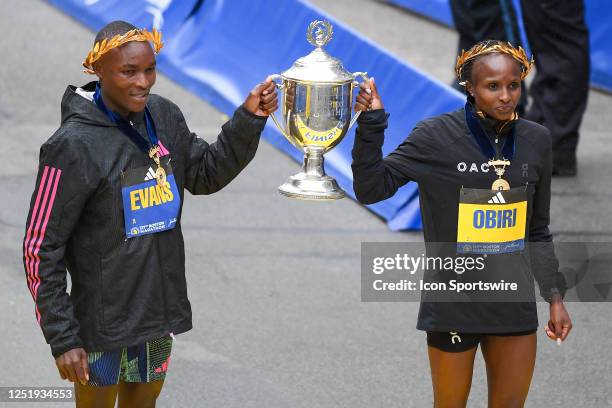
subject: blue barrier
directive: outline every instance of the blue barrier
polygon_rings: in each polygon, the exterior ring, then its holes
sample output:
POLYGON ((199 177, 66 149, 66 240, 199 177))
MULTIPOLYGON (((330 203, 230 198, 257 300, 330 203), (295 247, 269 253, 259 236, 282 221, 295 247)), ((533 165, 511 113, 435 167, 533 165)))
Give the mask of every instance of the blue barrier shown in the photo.
POLYGON ((448 0, 384 0, 388 2, 407 9, 449 26, 453 26, 453 20, 451 11, 448 0))
MULTIPOLYGON (((334 26, 334 38, 327 47, 328 52, 341 60, 349 71, 366 71, 375 77, 387 110, 392 115, 383 150, 386 155, 401 143, 419 120, 456 109, 463 104, 464 98, 460 93, 418 71, 304 1, 298 0, 267 0, 264 8, 260 1, 244 0, 205 0, 197 9, 186 12, 195 2, 189 2, 190 7, 182 7, 183 0, 170 3, 167 12, 177 3, 181 3, 180 13, 164 15, 165 23, 177 28, 169 38, 165 36, 165 46, 158 58, 158 66, 162 72, 229 115, 244 99, 249 90, 268 75, 281 72, 291 66, 294 61, 312 50, 305 37, 307 25, 314 19, 328 19, 334 26), (180 22, 177 15, 187 16, 180 22)), ((418 203, 417 185, 411 182, 387 200, 368 207, 387 221, 392 230, 417 229, 422 227, 418 203)), ((141 18, 147 2, 140 0, 126 2, 115 0, 101 0, 95 3, 100 7, 95 16, 83 5, 77 6, 82 0, 50 0, 50 2, 65 10, 90 27, 98 27, 103 22, 121 18, 130 13, 141 18)), ((326 171, 338 180, 341 187, 354 198, 350 165, 354 133, 353 128, 341 144, 326 155, 326 171)), ((301 153, 287 142, 269 122, 263 136, 269 142, 301 162, 301 153)), ((280 184, 284 175, 278 175, 280 184)))
MULTIPOLYGON (((609 0, 585 0, 586 20, 590 35, 591 67, 591 85, 597 88, 612 92, 612 5, 609 0)), ((385 0, 387 1, 452 27, 453 25, 452 17, 448 0, 385 0)), ((518 18, 523 43, 527 45, 522 19, 518 18)), ((521 15, 520 0, 512 0, 519 16, 521 15)))
POLYGON ((586 0, 586 19, 590 32, 591 62, 592 66, 591 75, 591 81, 596 86, 612 92, 612 5, 609 0, 586 0))

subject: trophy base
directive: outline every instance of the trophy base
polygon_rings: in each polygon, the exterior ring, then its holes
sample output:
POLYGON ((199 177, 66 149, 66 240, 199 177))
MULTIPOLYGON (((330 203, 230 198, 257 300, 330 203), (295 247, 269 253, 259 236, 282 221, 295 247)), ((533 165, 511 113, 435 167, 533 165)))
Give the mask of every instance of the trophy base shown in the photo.
POLYGON ((335 179, 327 175, 319 176, 306 175, 303 171, 293 176, 290 176, 285 183, 278 188, 279 192, 284 195, 291 198, 307 200, 335 200, 343 198, 346 196, 345 192, 339 187, 335 179))

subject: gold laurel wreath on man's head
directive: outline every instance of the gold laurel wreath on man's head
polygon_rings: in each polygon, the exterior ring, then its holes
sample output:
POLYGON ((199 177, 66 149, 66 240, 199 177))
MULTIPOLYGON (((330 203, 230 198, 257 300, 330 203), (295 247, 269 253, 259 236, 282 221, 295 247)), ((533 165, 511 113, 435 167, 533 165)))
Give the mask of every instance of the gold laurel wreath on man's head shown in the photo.
POLYGON ((114 35, 111 39, 105 39, 96 43, 85 59, 83 65, 85 68, 84 72, 90 74, 96 74, 93 68, 93 64, 98 60, 106 53, 113 49, 132 41, 148 41, 152 43, 156 54, 160 51, 163 46, 161 39, 161 32, 154 29, 150 32, 145 29, 134 29, 122 34, 114 35))
POLYGON ((468 79, 463 79, 463 69, 467 63, 482 55, 497 53, 505 54, 510 56, 521 64, 521 80, 526 79, 534 64, 533 55, 530 60, 526 54, 525 50, 521 47, 516 48, 508 42, 502 42, 496 41, 494 42, 485 42, 479 43, 467 51, 463 50, 461 55, 457 58, 456 69, 456 73, 460 84, 465 86, 468 79))

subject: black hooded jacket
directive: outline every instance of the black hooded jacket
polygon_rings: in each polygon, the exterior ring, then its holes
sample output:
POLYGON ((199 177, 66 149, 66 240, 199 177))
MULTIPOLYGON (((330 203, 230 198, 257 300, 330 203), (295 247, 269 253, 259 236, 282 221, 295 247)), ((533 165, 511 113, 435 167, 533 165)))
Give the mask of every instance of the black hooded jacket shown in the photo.
MULTIPOLYGON (((496 272, 501 275, 518 276, 529 285, 532 292, 534 276, 539 285, 541 294, 546 300, 554 293, 562 293, 565 283, 558 271, 558 262, 555 256, 549 229, 552 156, 550 132, 542 126, 523 119, 519 119, 497 133, 491 122, 476 117, 467 104, 465 108, 419 122, 404 142, 386 157, 381 154, 388 117, 383 110, 365 112, 360 116, 353 151, 354 190, 359 201, 367 205, 389 198, 403 185, 410 181, 419 183, 419 197, 425 242, 430 243, 456 243, 460 187, 490 190, 492 183, 497 177, 470 130, 468 119, 472 126, 480 126, 492 140, 497 134, 499 141, 496 155, 501 155, 501 149, 511 133, 514 140, 514 157, 504 176, 512 187, 525 186, 528 201, 525 237, 530 249, 524 253, 495 255, 488 258, 487 263, 499 268, 496 272)), ((532 301, 460 303, 450 302, 427 302, 422 299, 417 328, 429 331, 456 331, 470 333, 493 333, 535 330, 538 324, 536 304, 532 301)))
MULTIPOLYGON (((191 310, 186 289, 184 249, 179 212, 175 229, 126 239, 124 224, 121 183, 122 171, 151 165, 152 161, 91 100, 95 82, 81 88, 68 87, 62 101, 62 125, 41 148, 39 170, 27 221, 24 242, 24 262, 28 286, 35 302, 37 318, 54 357, 74 348, 83 347, 88 351, 105 351, 134 345, 172 333, 177 334, 192 329, 191 310), (72 289, 67 293, 67 270, 71 275, 72 289)), ((159 140, 169 152, 174 175, 182 203, 185 188, 192 194, 212 194, 227 185, 254 157, 266 119, 252 114, 242 107, 238 108, 231 119, 223 125, 217 141, 211 145, 190 132, 178 107, 168 100, 156 95, 150 95, 147 105, 152 115, 159 140)), ((142 113, 130 118, 141 134, 146 134, 142 113)))

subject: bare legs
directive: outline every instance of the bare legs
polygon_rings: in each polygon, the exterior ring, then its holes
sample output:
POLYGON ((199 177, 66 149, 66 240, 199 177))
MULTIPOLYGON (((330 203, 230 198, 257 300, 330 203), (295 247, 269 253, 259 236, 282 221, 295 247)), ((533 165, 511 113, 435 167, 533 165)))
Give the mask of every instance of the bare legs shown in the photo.
POLYGON ((74 383, 76 407, 79 408, 113 408, 114 406, 117 394, 117 385, 98 387, 83 385, 77 382, 78 383, 74 383))
POLYGON ((116 400, 118 396, 118 408, 127 408, 131 407, 148 408, 154 408, 156 400, 160 393, 163 386, 164 381, 155 381, 148 383, 131 383, 121 382, 117 385, 103 387, 85 386, 75 383, 75 396, 77 408, 114 408, 116 400))
POLYGON ((474 359, 476 353, 477 347, 460 353, 446 352, 430 346, 428 346, 428 350, 432 379, 434 399, 434 408, 462 408, 466 406, 469 393, 471 387, 474 359))
MULTIPOLYGON (((537 338, 535 333, 518 336, 501 336, 483 335, 480 343, 486 366, 487 374, 489 408, 522 408, 527 396, 535 364, 537 338)), ((428 347, 434 398, 434 408, 462 408, 466 407, 472 380, 474 360, 477 348, 458 353, 446 352, 433 347, 428 347)))
POLYGON ((520 336, 484 336, 481 342, 481 348, 485 360, 487 373, 489 408, 522 408, 527 397, 535 365, 537 339, 536 333, 520 336))

